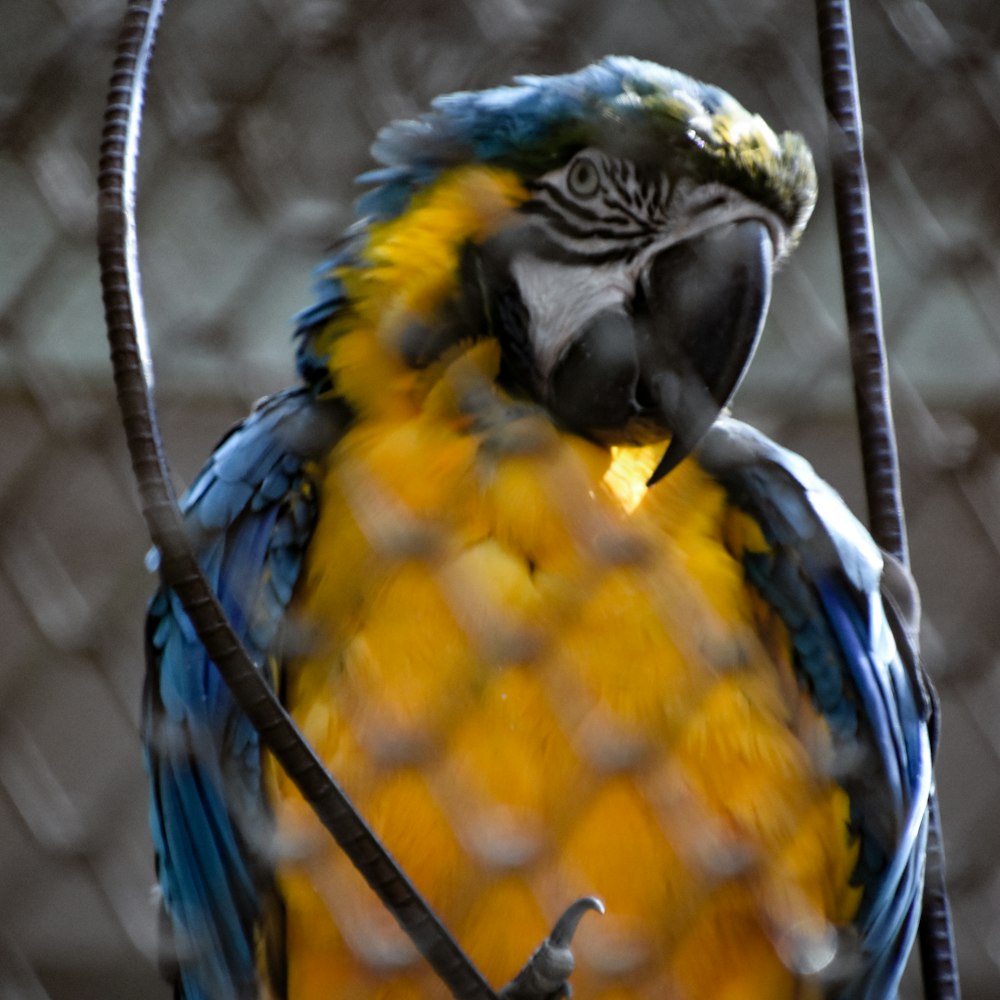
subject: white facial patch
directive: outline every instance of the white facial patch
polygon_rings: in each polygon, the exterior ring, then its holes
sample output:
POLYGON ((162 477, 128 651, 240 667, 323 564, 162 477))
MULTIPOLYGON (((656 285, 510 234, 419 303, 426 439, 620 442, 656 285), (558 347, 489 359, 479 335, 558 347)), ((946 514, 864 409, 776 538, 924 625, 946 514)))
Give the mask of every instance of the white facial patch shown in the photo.
POLYGON ((530 331, 537 368, 543 379, 548 376, 566 348, 593 317, 608 309, 622 310, 634 291, 635 275, 620 262, 585 267, 541 259, 525 253, 512 261, 511 270, 530 318, 530 331))

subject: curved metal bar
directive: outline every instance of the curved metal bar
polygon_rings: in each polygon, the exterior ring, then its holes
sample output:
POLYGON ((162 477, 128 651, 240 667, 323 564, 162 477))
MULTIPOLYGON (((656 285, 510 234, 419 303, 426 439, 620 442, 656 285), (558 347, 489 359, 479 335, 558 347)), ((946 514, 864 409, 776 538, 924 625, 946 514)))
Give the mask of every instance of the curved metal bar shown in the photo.
POLYGON ((856 402, 871 529, 877 544, 908 566, 908 558, 895 435, 888 388, 886 355, 874 244, 868 179, 863 153, 863 142, 849 5, 849 0, 816 0, 825 100, 833 125, 830 142, 833 165, 833 183, 856 402))
MULTIPOLYGON (((825 102, 832 120, 831 145, 834 191, 858 421, 871 530, 876 542, 908 568, 908 555, 895 434, 889 396, 886 355, 873 236, 869 188, 863 152, 862 129, 849 0, 816 0, 825 102)), ((919 938, 924 987, 928 1000, 960 1000, 960 989, 950 907, 945 878, 944 853, 936 793, 932 790, 928 811, 928 844, 919 938)))
POLYGON ((928 833, 923 901, 919 932, 921 971, 927 1000, 960 1000, 961 992, 950 902, 947 890, 945 858, 936 792, 932 792, 929 804, 928 833))
POLYGON ((152 390, 152 374, 140 289, 135 218, 136 169, 145 83, 156 31, 166 0, 130 0, 120 39, 107 102, 100 163, 98 238, 106 321, 119 403, 144 515, 152 540, 160 552, 162 578, 178 595, 208 653, 261 738, 325 826, 457 1000, 496 1000, 495 993, 353 806, 293 722, 233 632, 192 551, 171 484, 157 423, 152 390))

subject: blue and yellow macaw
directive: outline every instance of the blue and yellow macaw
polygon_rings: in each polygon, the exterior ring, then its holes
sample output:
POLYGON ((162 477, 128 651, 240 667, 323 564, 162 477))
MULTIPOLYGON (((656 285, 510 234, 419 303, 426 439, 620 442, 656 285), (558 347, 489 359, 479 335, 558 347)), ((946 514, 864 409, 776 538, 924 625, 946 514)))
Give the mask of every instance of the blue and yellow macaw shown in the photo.
MULTIPOLYGON (((267 399, 223 440, 183 500, 200 558, 235 626, 312 744, 486 976, 498 985, 513 976, 568 901, 585 893, 603 897, 608 913, 581 925, 574 988, 583 1000, 894 997, 914 936, 921 893, 930 774, 929 700, 880 591, 884 561, 870 537, 806 462, 721 412, 741 379, 765 319, 772 271, 797 242, 816 199, 813 161, 799 136, 777 134, 723 91, 646 61, 609 57, 572 75, 519 78, 512 87, 440 97, 422 118, 390 125, 378 137, 358 221, 322 273, 318 302, 298 318, 299 385, 267 399)), ((172 592, 160 590, 149 613, 145 730, 158 870, 178 996, 187 1000, 437 998, 443 990, 266 754, 209 662, 172 592)))

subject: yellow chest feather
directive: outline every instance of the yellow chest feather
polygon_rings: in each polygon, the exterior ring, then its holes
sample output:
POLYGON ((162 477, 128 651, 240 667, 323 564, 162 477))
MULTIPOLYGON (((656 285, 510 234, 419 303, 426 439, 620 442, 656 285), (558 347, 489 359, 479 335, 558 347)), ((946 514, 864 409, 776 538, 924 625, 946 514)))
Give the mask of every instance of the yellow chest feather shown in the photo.
MULTIPOLYGON (((811 995, 787 970, 814 968, 858 903, 847 882, 856 856, 847 834, 847 798, 826 776, 829 737, 791 676, 785 632, 745 587, 733 546, 763 542, 693 462, 686 462, 651 492, 642 485, 657 456, 640 450, 610 452, 557 432, 498 398, 472 421, 460 406, 470 373, 489 368, 488 348, 476 348, 418 408, 361 421, 318 474, 322 510, 299 591, 297 613, 309 651, 288 667, 289 708, 334 773, 489 979, 498 987, 519 968, 564 906, 583 893, 601 895, 609 913, 585 920, 578 938, 577 997, 785 997, 811 995)), ((283 778, 274 779, 280 827, 291 853, 284 870, 291 997, 436 996, 443 992, 283 778)))

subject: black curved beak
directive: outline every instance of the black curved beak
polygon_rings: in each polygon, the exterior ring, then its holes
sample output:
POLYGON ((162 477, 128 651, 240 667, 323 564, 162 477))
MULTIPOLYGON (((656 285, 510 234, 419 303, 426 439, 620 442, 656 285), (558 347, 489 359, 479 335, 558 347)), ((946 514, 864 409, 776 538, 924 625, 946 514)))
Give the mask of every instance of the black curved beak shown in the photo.
POLYGON ((762 329, 770 295, 773 250, 766 226, 755 219, 725 224, 665 250, 653 259, 641 280, 633 305, 638 361, 638 392, 643 408, 672 431, 669 446, 647 483, 656 484, 693 450, 734 393, 751 360, 762 329))

